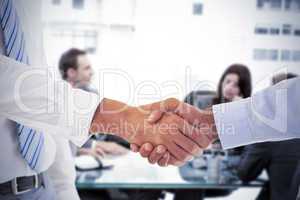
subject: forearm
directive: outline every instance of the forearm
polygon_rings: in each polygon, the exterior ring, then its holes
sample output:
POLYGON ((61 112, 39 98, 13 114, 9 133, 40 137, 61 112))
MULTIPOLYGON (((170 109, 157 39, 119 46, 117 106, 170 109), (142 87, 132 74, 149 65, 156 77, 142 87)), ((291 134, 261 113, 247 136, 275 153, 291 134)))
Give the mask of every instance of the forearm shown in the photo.
POLYGON ((79 90, 73 89, 64 81, 57 81, 54 77, 53 71, 46 66, 32 67, 12 60, 4 56, 0 56, 0 86, 1 90, 0 97, 0 115, 17 122, 43 132, 55 133, 60 132, 59 137, 63 136, 69 139, 78 146, 82 145, 88 138, 88 131, 96 108, 100 101, 97 95, 79 90))
POLYGON ((230 148, 259 142, 285 140, 300 137, 300 132, 299 134, 300 127, 299 123, 300 109, 298 101, 300 97, 300 78, 283 82, 282 82, 272 87, 268 88, 253 95, 252 97, 235 102, 217 105, 213 107, 215 119, 218 131, 218 135, 221 141, 223 148, 230 148))

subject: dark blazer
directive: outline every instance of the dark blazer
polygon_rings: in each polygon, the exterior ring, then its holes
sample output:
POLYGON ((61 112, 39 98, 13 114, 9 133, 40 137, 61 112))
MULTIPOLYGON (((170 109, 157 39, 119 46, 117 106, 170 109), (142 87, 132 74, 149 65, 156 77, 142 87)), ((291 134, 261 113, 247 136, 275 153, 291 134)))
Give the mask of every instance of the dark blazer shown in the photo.
POLYGON ((293 183, 291 189, 290 194, 294 194, 297 193, 297 200, 300 200, 300 159, 298 162, 298 166, 295 174, 293 179, 293 183))
POLYGON ((256 179, 264 169, 266 169, 269 177, 269 196, 271 200, 296 200, 296 192, 290 190, 293 186, 293 179, 296 174, 298 162, 300 159, 300 139, 293 139, 295 140, 290 140, 278 142, 270 142, 260 143, 252 145, 245 147, 238 170, 238 175, 242 181, 247 182, 251 181, 256 179))

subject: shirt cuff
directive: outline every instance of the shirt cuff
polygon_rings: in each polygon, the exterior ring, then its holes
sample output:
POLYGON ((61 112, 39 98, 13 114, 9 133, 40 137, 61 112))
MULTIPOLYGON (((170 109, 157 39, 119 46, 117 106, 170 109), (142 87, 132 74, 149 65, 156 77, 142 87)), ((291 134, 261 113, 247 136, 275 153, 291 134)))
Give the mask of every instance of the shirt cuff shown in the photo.
POLYGON ((100 99, 98 95, 80 90, 76 89, 74 91, 74 96, 73 107, 74 105, 73 113, 70 115, 73 115, 73 130, 71 134, 69 136, 70 141, 79 147, 83 145, 90 139, 91 135, 89 131, 95 113, 98 107, 102 100, 103 99, 100 99))
POLYGON ((91 138, 89 138, 82 146, 82 148, 91 148, 94 140, 91 138))
POLYGON ((252 143, 254 139, 252 134, 250 125, 249 120, 249 98, 234 102, 222 104, 213 106, 214 118, 219 138, 223 149, 227 149, 245 145, 252 143))

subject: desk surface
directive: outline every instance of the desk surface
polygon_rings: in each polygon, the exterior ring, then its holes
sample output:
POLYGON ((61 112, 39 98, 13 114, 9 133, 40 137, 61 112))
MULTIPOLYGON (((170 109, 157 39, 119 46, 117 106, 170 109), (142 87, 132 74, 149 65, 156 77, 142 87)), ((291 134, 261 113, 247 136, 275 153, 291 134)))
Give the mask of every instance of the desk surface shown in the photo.
POLYGON ((263 185, 263 181, 255 181, 246 185, 235 179, 219 181, 218 183, 214 182, 209 182, 205 180, 205 172, 201 170, 190 169, 188 165, 181 168, 169 166, 164 168, 154 165, 150 165, 147 161, 136 154, 130 152, 126 155, 121 157, 107 159, 103 160, 104 165, 114 165, 113 169, 100 170, 96 170, 84 172, 78 172, 76 184, 78 189, 94 189, 113 188, 132 189, 136 188, 143 189, 196 189, 200 188, 213 189, 219 188, 220 189, 232 189, 240 187, 260 187, 263 185), (194 176, 190 176, 192 172, 194 176))

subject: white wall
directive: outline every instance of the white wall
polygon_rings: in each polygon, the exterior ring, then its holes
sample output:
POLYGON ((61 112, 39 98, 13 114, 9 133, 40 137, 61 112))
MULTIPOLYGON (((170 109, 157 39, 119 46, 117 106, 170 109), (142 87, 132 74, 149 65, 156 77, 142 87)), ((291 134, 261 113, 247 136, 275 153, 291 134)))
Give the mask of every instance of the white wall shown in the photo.
MULTIPOLYGON (((295 37, 271 36, 262 36, 254 35, 254 28, 257 23, 272 23, 279 24, 286 23, 299 24, 300 14, 295 13, 264 11, 257 11, 255 0, 248 1, 232 0, 202 0, 204 7, 202 16, 193 16, 192 11, 193 0, 104 0, 100 1, 90 0, 86 11, 81 12, 90 14, 83 16, 75 12, 71 14, 73 21, 94 22, 99 32, 98 52, 92 58, 96 71, 107 69, 122 70, 123 78, 118 75, 107 75, 101 80, 96 76, 94 85, 104 92, 105 96, 116 98, 134 104, 157 100, 170 96, 181 98, 192 89, 195 84, 200 80, 202 86, 214 89, 220 76, 228 65, 238 62, 249 66, 253 75, 255 90, 268 86, 271 75, 287 66, 290 71, 300 73, 300 63, 266 62, 259 62, 253 61, 253 48, 280 48, 295 49, 300 48, 300 39, 295 37)), ((54 19, 64 21, 67 11, 63 9, 54 12, 64 12, 54 19)), ((59 44, 50 42, 49 43, 56 46, 59 50, 59 44)), ((54 20, 47 17, 46 22, 54 20)))

